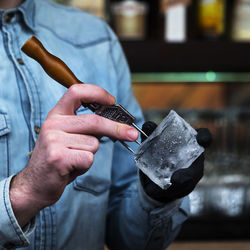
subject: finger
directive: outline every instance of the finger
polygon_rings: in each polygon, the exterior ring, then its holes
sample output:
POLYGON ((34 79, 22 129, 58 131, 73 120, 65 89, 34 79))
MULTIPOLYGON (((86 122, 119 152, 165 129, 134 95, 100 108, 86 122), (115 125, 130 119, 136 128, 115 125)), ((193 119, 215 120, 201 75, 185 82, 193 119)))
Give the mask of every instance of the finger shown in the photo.
POLYGON ((201 154, 192 164, 190 167, 186 168, 180 169, 174 172, 171 178, 171 182, 174 184, 184 184, 189 182, 193 182, 196 183, 202 178, 204 170, 204 154, 201 154))
POLYGON ((52 140, 58 144, 63 145, 68 148, 71 149, 81 150, 88 151, 94 153, 96 153, 99 147, 99 141, 96 137, 88 135, 78 134, 73 134, 67 133, 60 131, 53 135, 51 139, 52 140))
POLYGON ((113 105, 115 102, 115 98, 102 88, 98 86, 89 84, 73 84, 68 90, 53 109, 49 112, 49 116, 56 115, 54 114, 69 115, 74 115, 76 110, 83 104, 81 103, 97 103, 105 105, 113 105))
POLYGON ((65 176, 70 175, 76 171, 79 175, 83 174, 88 171, 92 164, 93 164, 94 158, 94 154, 88 151, 71 149, 64 149, 62 152, 64 157, 63 158, 63 163, 59 165, 61 166, 58 173, 62 176, 65 176))
POLYGON ((43 125, 42 130, 46 130, 51 128, 55 128, 59 130, 62 130, 67 133, 78 134, 83 134, 97 136, 106 136, 115 139, 119 140, 134 141, 138 138, 138 134, 137 130, 125 124, 120 123, 112 121, 103 117, 93 114, 88 115, 68 116, 59 116, 54 119, 48 119, 43 125))
POLYGON ((206 128, 200 128, 198 129, 197 130, 197 134, 196 138, 198 143, 202 146, 206 148, 212 143, 212 135, 208 129, 206 128))

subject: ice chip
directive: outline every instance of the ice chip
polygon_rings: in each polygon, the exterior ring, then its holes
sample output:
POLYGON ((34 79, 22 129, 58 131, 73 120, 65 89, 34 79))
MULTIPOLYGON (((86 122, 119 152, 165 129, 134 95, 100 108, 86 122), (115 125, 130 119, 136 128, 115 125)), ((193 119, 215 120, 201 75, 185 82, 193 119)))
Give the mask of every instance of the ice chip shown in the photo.
POLYGON ((134 157, 136 165, 142 171, 155 183, 163 189, 167 189, 171 184, 171 177, 174 172, 180 169, 189 167, 199 156, 205 149, 199 145, 196 140, 196 136, 197 132, 182 118, 174 111, 172 109, 170 112, 147 139, 138 148, 134 157))

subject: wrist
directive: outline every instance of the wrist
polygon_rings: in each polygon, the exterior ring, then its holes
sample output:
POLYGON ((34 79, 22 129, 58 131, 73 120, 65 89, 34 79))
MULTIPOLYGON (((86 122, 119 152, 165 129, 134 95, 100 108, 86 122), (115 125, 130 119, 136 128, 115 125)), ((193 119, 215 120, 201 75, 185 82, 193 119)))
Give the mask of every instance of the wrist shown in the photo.
POLYGON ((24 227, 30 220, 38 214, 40 210, 41 210, 48 205, 44 202, 41 202, 31 191, 27 184, 23 179, 21 175, 22 175, 20 172, 19 174, 13 177, 10 184, 9 196, 13 212, 20 226, 20 227, 24 227))

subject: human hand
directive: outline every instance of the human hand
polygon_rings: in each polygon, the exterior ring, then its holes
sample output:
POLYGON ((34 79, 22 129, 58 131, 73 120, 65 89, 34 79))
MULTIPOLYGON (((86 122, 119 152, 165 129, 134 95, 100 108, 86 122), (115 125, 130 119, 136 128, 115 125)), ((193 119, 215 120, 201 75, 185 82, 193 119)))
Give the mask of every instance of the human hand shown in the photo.
POLYGON ((94 156, 99 146, 99 138, 104 135, 117 140, 134 141, 138 138, 138 132, 134 129, 127 125, 115 122, 94 114, 76 116, 75 111, 80 107, 82 103, 97 103, 105 105, 113 105, 116 99, 103 89, 94 85, 84 84, 76 84, 71 87, 49 113, 42 127, 30 160, 25 168, 13 178, 10 190, 10 197, 13 209, 21 225, 25 224, 40 210, 45 207, 54 204, 61 196, 67 184, 73 181, 76 177, 85 173, 91 166, 94 160, 94 156), (29 214, 28 219, 23 214, 29 214))
MULTIPOLYGON (((140 179, 143 187, 146 193, 152 198, 156 200, 161 202, 166 203, 185 196, 192 192, 195 187, 203 175, 204 165, 204 154, 201 154, 192 164, 190 167, 183 169, 178 170, 172 175, 171 180, 172 185, 168 189, 164 190, 162 189, 148 178, 142 171, 139 171, 140 179)), ((198 143, 205 148, 209 146, 212 140, 212 136, 208 129, 204 128, 197 129, 197 134, 196 138, 198 143)), ((149 122, 144 123, 142 129, 146 134, 150 135, 154 130, 158 126, 154 123, 149 121, 149 122)), ((142 136, 142 141, 146 139, 142 136)))

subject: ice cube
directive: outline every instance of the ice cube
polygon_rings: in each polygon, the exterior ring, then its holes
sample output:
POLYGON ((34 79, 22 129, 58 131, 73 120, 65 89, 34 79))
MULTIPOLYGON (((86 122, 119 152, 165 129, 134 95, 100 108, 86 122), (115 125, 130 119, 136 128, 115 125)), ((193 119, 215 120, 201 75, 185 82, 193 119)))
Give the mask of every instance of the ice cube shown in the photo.
POLYGON ((205 149, 199 145, 196 140, 196 136, 197 132, 182 118, 174 111, 172 109, 169 114, 164 119, 154 131, 138 148, 134 157, 136 165, 155 183, 163 189, 167 189, 171 184, 171 177, 174 172, 180 169, 189 167, 199 156, 205 149))

